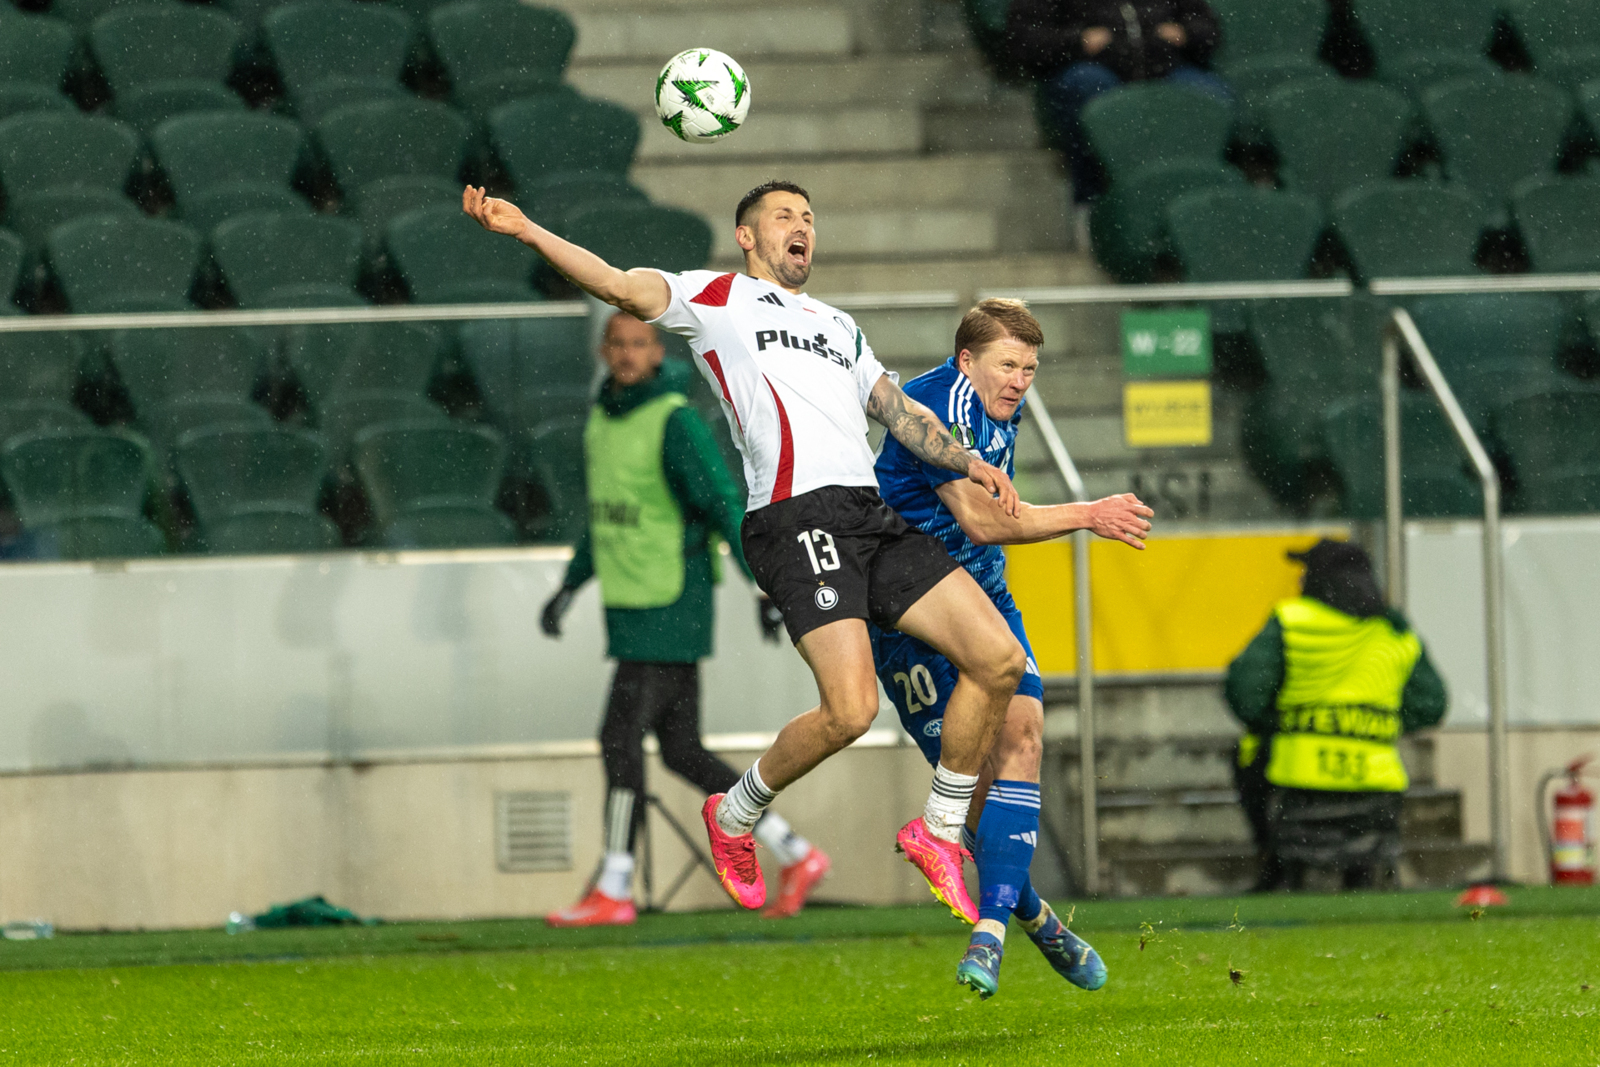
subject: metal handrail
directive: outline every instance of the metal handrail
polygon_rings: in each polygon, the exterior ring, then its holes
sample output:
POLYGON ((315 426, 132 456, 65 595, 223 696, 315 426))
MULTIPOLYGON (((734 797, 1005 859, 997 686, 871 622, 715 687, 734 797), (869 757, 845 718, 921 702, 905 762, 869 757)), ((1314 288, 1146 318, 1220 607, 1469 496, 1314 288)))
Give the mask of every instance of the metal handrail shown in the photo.
MULTIPOLYGON (((1088 529, 1073 533, 1074 588, 1079 740, 1083 851, 1082 860, 1084 894, 1093 895, 1099 891, 1098 823, 1096 775, 1094 681, 1089 553, 1091 538, 1088 529)), ((1086 486, 1036 387, 1030 386, 1027 396, 1029 408, 1053 462, 1076 502, 1089 502, 1086 486)))
POLYGON ((1399 368, 1402 350, 1410 355, 1470 459, 1482 487, 1484 506, 1482 540, 1486 657, 1489 711, 1488 741, 1492 877, 1499 882, 1508 876, 1510 807, 1507 724, 1505 605, 1501 527, 1501 487, 1498 473, 1409 313, 1395 308, 1385 329, 1381 380, 1383 409, 1386 525, 1386 583, 1390 602, 1401 608, 1405 603, 1399 368))
POLYGON ((1347 279, 1311 281, 1190 283, 1113 285, 987 290, 977 293, 978 298, 1007 297, 1024 300, 1033 305, 1066 305, 1248 300, 1294 298, 1327 298, 1348 297, 1354 293, 1354 286, 1347 279))

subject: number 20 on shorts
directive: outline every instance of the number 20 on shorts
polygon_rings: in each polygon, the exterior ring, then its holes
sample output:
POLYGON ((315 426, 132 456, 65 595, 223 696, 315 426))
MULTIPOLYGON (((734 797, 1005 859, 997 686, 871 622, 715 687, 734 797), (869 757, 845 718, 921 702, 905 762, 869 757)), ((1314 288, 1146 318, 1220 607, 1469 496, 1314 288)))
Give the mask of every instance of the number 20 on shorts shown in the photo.
POLYGON ((804 546, 814 574, 819 575, 826 571, 837 571, 840 567, 840 560, 832 535, 820 529, 809 530, 798 533, 797 540, 804 546))
POLYGON ((933 706, 937 702, 938 696, 936 686, 928 668, 922 664, 916 664, 907 672, 896 672, 892 680, 904 690, 907 712, 915 714, 933 706))

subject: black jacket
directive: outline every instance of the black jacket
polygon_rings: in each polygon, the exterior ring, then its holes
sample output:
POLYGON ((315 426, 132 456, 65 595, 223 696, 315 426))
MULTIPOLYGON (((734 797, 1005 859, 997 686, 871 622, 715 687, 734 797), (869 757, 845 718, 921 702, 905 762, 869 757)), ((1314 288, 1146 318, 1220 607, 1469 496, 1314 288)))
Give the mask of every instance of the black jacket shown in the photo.
POLYGON ((1205 66, 1222 39, 1218 20, 1205 0, 1012 0, 1007 21, 1007 43, 1014 60, 1036 77, 1048 77, 1062 68, 1087 59, 1102 64, 1127 82, 1165 76, 1182 63, 1205 66), (1084 55, 1082 33, 1093 26, 1111 30, 1112 42, 1094 57, 1084 55), (1156 34, 1157 25, 1174 21, 1187 29, 1187 43, 1177 49, 1156 34))

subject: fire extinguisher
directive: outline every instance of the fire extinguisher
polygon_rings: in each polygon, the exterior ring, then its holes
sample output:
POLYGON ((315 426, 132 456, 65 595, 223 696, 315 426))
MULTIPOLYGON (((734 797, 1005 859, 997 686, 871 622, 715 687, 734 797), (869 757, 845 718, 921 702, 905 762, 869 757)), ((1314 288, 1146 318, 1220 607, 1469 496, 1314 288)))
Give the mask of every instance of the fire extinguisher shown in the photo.
POLYGON ((1550 866, 1552 883, 1558 885, 1593 885, 1596 879, 1591 859, 1594 796, 1581 782, 1582 771, 1592 757, 1585 756, 1562 769, 1548 772, 1541 778, 1539 790, 1541 823, 1550 866), (1567 784, 1553 797, 1554 811, 1553 826, 1547 823, 1543 800, 1545 789, 1549 782, 1564 775, 1568 778, 1567 784))

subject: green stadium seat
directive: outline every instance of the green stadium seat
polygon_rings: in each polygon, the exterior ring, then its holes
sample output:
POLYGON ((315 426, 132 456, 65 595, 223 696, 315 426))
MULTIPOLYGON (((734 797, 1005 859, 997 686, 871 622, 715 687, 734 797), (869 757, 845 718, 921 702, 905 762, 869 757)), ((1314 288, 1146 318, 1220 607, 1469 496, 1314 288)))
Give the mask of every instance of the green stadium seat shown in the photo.
POLYGON ((712 239, 710 227, 700 215, 674 208, 636 204, 593 206, 574 212, 563 222, 562 236, 594 252, 612 265, 624 270, 649 266, 672 272, 702 269, 709 259, 712 239))
POLYGON ((59 90, 76 50, 75 33, 70 25, 55 18, 39 15, 26 15, 6 19, 4 32, 0 34, 0 83, 31 84, 50 90, 59 90))
POLYGON ((187 225, 145 217, 101 216, 59 225, 46 239, 49 263, 72 312, 97 313, 191 309, 190 295, 200 262, 201 240, 187 225))
POLYGON ((1371 82, 1340 81, 1291 83, 1273 91, 1262 106, 1261 115, 1280 162, 1280 171, 1285 187, 1329 201, 1355 186, 1391 177, 1406 146, 1412 111, 1406 100, 1390 88, 1371 82))
POLYGON ((556 232, 561 231, 574 214, 589 207, 606 206, 644 205, 649 203, 648 196, 624 178, 607 174, 589 174, 557 178, 543 182, 518 192, 519 205, 536 222, 556 232))
POLYGON ((1600 271, 1600 177, 1586 175, 1573 177, 1544 177, 1527 180, 1513 189, 1512 212, 1530 257, 1532 269, 1539 272, 1572 273, 1600 271))
POLYGON ((575 40, 575 27, 564 13, 511 0, 464 0, 435 8, 427 20, 431 42, 450 79, 455 103, 481 120, 502 104, 552 91, 559 85, 575 40))
POLYGON ((373 245, 380 243, 385 228, 395 217, 420 207, 449 203, 459 206, 462 186, 461 173, 469 132, 468 124, 452 108, 434 101, 407 98, 402 100, 370 102, 342 107, 324 116, 315 129, 315 137, 345 199, 345 211, 360 218, 373 245))
POLYGON ((1146 82, 1124 86, 1096 97, 1084 108, 1081 120, 1091 146, 1110 176, 1112 188, 1138 171, 1156 164, 1178 162, 1221 163, 1234 117, 1230 108, 1207 94, 1163 82, 1146 82))
POLYGON ((1319 61, 1298 55, 1264 55, 1244 60, 1228 70, 1226 78, 1239 103, 1239 118, 1234 134, 1235 139, 1250 145, 1270 143, 1262 115, 1272 93, 1283 86, 1311 82, 1332 82, 1340 80, 1337 72, 1331 67, 1319 61))
POLYGON ((1463 79, 1435 86, 1423 92, 1423 111, 1442 152, 1445 174, 1452 181, 1464 183, 1491 197, 1505 200, 1518 180, 1555 172, 1575 112, 1570 96, 1554 85, 1529 76, 1500 75, 1490 78, 1463 79))
POLYGON ((1247 465, 1279 500, 1293 507, 1305 505, 1317 469, 1328 463, 1319 424, 1320 413, 1332 404, 1345 399, 1377 396, 1380 364, 1376 320, 1387 309, 1366 297, 1343 300, 1259 301, 1250 308, 1250 330, 1268 374, 1268 385, 1251 396, 1243 415, 1241 440, 1247 465))
MULTIPOLYGON (((587 317, 563 318, 476 321, 461 325, 458 331, 458 351, 472 374, 487 410, 504 426, 521 428, 534 422, 517 422, 517 415, 538 411, 542 392, 551 388, 574 387, 580 396, 586 396, 598 366, 590 341, 590 326, 587 317)), ((562 406, 559 392, 548 395, 556 408, 562 406)))
POLYGON ((63 401, 39 400, 0 401, 0 444, 22 434, 45 430, 77 430, 92 428, 92 422, 82 411, 63 401))
POLYGON ((165 549, 165 540, 159 528, 142 517, 110 516, 84 516, 26 527, 33 540, 33 556, 40 558, 66 560, 88 560, 144 557, 161 554, 165 549))
POLYGON ((547 517, 539 532, 540 540, 570 543, 577 539, 589 517, 583 464, 572 461, 573 457, 582 455, 584 429, 588 417, 585 411, 539 423, 519 437, 518 446, 520 463, 544 490, 549 506, 547 517))
POLYGON ((206 397, 247 402, 268 364, 268 347, 264 339, 251 331, 237 328, 205 327, 197 328, 123 330, 113 334, 108 352, 140 418, 159 404, 186 397, 206 397))
POLYGON ((1576 94, 1581 113, 1591 132, 1600 131, 1600 76, 1581 85, 1576 94))
POLYGON ((1189 280, 1198 282, 1292 280, 1306 278, 1323 222, 1317 202, 1306 196, 1251 187, 1213 189, 1187 194, 1172 201, 1167 208, 1167 227, 1189 280))
POLYGON ((527 302, 542 299, 530 282, 537 255, 524 245, 487 232, 454 204, 415 210, 395 219, 387 230, 386 245, 414 300, 421 303, 527 302))
POLYGON ((178 441, 188 432, 225 425, 251 425, 270 426, 275 424, 270 414, 263 408, 247 399, 213 394, 193 394, 178 396, 149 405, 140 410, 138 426, 149 440, 155 453, 166 461, 178 441))
POLYGON ((150 482, 152 468, 147 446, 132 434, 90 428, 86 430, 46 430, 18 435, 0 445, 0 470, 24 527, 42 526, 67 519, 98 516, 140 517, 150 482))
POLYGON ((266 45, 291 100, 307 121, 363 94, 386 95, 399 88, 400 77, 413 34, 412 22, 404 13, 379 2, 347 0, 303 0, 273 9, 262 21, 266 45))
POLYGON ((18 235, 4 230, 0 230, 0 315, 13 314, 20 310, 11 302, 18 288, 25 251, 25 244, 18 235))
POLYGON ((407 323, 296 325, 283 330, 282 351, 313 406, 321 406, 331 397, 377 391, 423 397, 440 359, 440 345, 437 327, 407 323))
POLYGON ((1121 280, 1129 282, 1146 280, 1158 256, 1165 250, 1165 214, 1168 204, 1186 194, 1219 187, 1243 186, 1246 180, 1238 170, 1218 162, 1175 162, 1152 165, 1124 178, 1096 201, 1091 214, 1091 233, 1095 252, 1102 265, 1121 280))
POLYGON ((177 6, 177 0, 53 0, 50 6, 51 14, 62 19, 75 26, 86 29, 99 18, 119 8, 148 6, 155 4, 162 6, 177 6))
POLYGON ((1393 181, 1368 184, 1346 193, 1335 202, 1331 218, 1361 279, 1477 274, 1474 258, 1485 220, 1485 208, 1475 196, 1458 188, 1424 181, 1393 181))
POLYGON ((625 178, 631 166, 640 134, 638 117, 618 105, 564 93, 555 93, 521 100, 497 107, 488 118, 492 148, 519 190, 532 187, 561 175, 607 174, 625 178))
POLYGON ((36 246, 54 225, 79 217, 102 212, 129 213, 138 209, 122 195, 141 154, 138 134, 121 122, 96 116, 50 111, 19 115, 0 122, 0 184, 6 189, 8 210, 15 228, 36 246))
POLYGON ((1328 7, 1325 0, 1211 0, 1211 6, 1223 28, 1222 43, 1213 59, 1218 69, 1231 79, 1233 70, 1239 63, 1266 55, 1295 55, 1313 59, 1319 53, 1328 20, 1328 7))
POLYGON ((151 84, 194 83, 221 85, 231 71, 243 33, 236 19, 216 9, 188 3, 170 3, 120 7, 96 19, 88 35, 90 51, 115 97, 151 84))
POLYGON ((1484 56, 1445 52, 1423 52, 1409 55, 1382 73, 1381 80, 1403 94, 1408 99, 1419 104, 1427 91, 1435 87, 1457 81, 1477 79, 1491 79, 1504 74, 1503 70, 1484 56))
POLYGON ((1546 514, 1600 511, 1600 392, 1592 386, 1569 386, 1535 392, 1498 404, 1491 415, 1494 436, 1510 462, 1515 486, 1511 502, 1513 510, 1527 513, 1546 514))
MULTIPOLYGON (((1286 281, 1306 278, 1324 223, 1317 201, 1302 195, 1250 187, 1206 190, 1181 196, 1169 204, 1166 213, 1167 233, 1190 282, 1286 281)), ((1215 333, 1236 334, 1247 331, 1246 305, 1236 302, 1219 302, 1210 308, 1215 333)))
POLYGON ((1494 404, 1519 393, 1552 385, 1560 380, 1557 358, 1568 316, 1567 302, 1556 294, 1518 293, 1428 296, 1413 300, 1410 312, 1441 369, 1475 427, 1481 431, 1487 427, 1489 410, 1494 404))
POLYGON ((317 500, 329 466, 325 444, 319 434, 282 426, 231 425, 191 431, 178 440, 174 458, 209 549, 218 553, 326 551, 340 545, 337 528, 317 511, 317 500))
POLYGON ((310 205, 290 187, 304 148, 303 129, 291 119, 255 112, 214 111, 180 116, 161 123, 151 139, 156 159, 173 190, 180 215, 203 233, 211 233, 219 224, 238 215, 258 212, 309 213, 310 205))
POLYGON ((32 400, 69 403, 84 359, 84 348, 77 335, 53 331, 0 333, 0 401, 32 400))
MULTIPOLYGON (((1406 518, 1465 517, 1483 514, 1481 487, 1465 468, 1465 456, 1443 412, 1431 395, 1405 394, 1401 399, 1402 500, 1406 518)), ((1381 518, 1384 513, 1384 458, 1381 404, 1375 399, 1350 399, 1333 404, 1322 416, 1324 446, 1340 481, 1343 514, 1346 518, 1366 520, 1381 518)))
POLYGON ((218 225, 212 235, 212 251, 230 291, 243 308, 356 306, 366 302, 354 290, 359 271, 362 236, 357 224, 327 216, 291 213, 254 213, 237 216, 218 225))
POLYGON ((76 105, 60 91, 40 85, 20 82, 0 82, 0 121, 26 113, 44 111, 69 112, 76 110, 76 105))
POLYGON ((247 105, 239 95, 225 86, 201 82, 158 83, 136 88, 118 96, 112 103, 112 110, 116 117, 127 123, 148 140, 162 124, 171 119, 190 114, 209 112, 243 112, 247 105))
MULTIPOLYGON (((316 84, 296 98, 295 111, 302 121, 312 125, 332 112, 346 107, 371 103, 405 101, 413 98, 401 84, 384 81, 345 79, 334 79, 316 84)), ((372 3, 376 0, 362 0, 363 4, 372 3)))
POLYGON ((1489 47, 1499 7, 1499 0, 1352 0, 1352 8, 1363 34, 1372 48, 1380 75, 1407 57, 1420 52, 1453 53, 1463 55, 1482 55, 1489 47))
MULTIPOLYGON (((497 398, 496 403, 503 415, 497 415, 498 424, 510 432, 523 432, 555 419, 585 415, 594 403, 594 387, 588 383, 571 382, 550 384, 531 387, 509 398, 497 398)), ((720 422, 722 417, 719 410, 712 416, 720 422)))
POLYGON ((1504 12, 1533 61, 1536 73, 1571 90, 1600 74, 1600 7, 1589 0, 1506 0, 1504 12))
POLYGON ((354 463, 368 492, 379 527, 381 542, 388 547, 463 547, 514 542, 516 533, 510 519, 492 506, 504 473, 507 448, 500 434, 484 426, 424 422, 390 422, 369 427, 355 435, 354 463))
POLYGON ((444 410, 432 402, 408 390, 359 390, 335 394, 322 405, 319 412, 319 428, 327 443, 330 460, 342 464, 349 456, 353 440, 359 432, 370 427, 395 422, 410 424, 422 423, 448 425, 450 421, 444 410))

